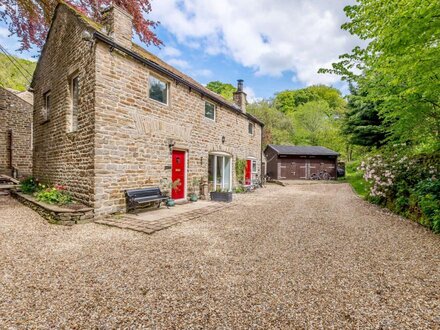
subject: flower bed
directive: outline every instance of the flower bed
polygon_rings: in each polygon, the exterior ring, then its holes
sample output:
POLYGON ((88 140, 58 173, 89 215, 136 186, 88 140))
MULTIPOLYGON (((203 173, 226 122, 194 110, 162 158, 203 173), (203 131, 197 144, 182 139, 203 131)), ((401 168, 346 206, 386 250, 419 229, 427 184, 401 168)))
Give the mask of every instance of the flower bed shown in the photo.
POLYGON ((94 209, 74 201, 64 186, 58 184, 51 186, 43 184, 33 177, 30 177, 21 181, 20 186, 21 192, 14 192, 13 196, 26 205, 33 209, 51 223, 55 223, 65 225, 71 225, 79 223, 83 223, 92 221, 94 217, 93 210, 94 209))
POLYGON ((23 204, 31 208, 51 223, 63 225, 70 225, 82 223, 87 223, 93 221, 94 217, 93 209, 79 203, 62 206, 52 205, 39 201, 33 196, 15 191, 13 191, 11 195, 23 204))

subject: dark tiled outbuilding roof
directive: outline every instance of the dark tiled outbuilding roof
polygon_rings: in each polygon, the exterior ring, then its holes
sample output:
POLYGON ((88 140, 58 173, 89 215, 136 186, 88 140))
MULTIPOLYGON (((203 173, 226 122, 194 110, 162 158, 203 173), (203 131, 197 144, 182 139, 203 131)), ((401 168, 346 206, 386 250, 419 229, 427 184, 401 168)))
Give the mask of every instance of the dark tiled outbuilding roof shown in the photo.
POLYGON ((325 147, 319 146, 301 146, 279 145, 273 145, 269 144, 266 149, 269 148, 273 149, 277 154, 282 155, 302 155, 323 156, 337 156, 340 154, 325 147))

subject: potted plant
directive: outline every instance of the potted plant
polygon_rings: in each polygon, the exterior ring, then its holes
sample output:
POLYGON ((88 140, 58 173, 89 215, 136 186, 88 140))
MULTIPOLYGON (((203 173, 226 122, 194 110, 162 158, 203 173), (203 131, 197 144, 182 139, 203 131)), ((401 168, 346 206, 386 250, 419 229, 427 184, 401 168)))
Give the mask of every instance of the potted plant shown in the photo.
POLYGON ((168 197, 168 201, 167 199, 166 204, 168 206, 175 206, 175 201, 171 196, 171 191, 174 190, 178 189, 178 188, 181 184, 180 179, 178 179, 174 181, 172 181, 167 178, 163 178, 160 182, 161 182, 162 190, 163 194, 168 197))
POLYGON ((212 191, 210 194, 211 200, 213 201, 228 202, 232 202, 232 191, 228 191, 224 189, 217 189, 216 191, 212 191))
POLYGON ((193 178, 191 186, 191 191, 189 195, 189 198, 191 202, 195 202, 198 200, 197 189, 200 188, 200 180, 196 178, 193 178))

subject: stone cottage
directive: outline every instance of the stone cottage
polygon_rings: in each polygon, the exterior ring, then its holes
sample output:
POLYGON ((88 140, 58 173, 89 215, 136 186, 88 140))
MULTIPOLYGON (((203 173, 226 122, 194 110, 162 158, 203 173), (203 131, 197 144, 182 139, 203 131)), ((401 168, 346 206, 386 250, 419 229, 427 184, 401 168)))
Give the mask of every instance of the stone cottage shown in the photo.
POLYGON ((4 174, 12 177, 23 178, 32 174, 32 100, 33 98, 32 93, 17 91, 0 87, 0 174, 4 174))
POLYGON ((120 7, 111 7, 104 14, 101 24, 93 22, 66 4, 60 3, 56 9, 54 18, 31 84, 34 91, 34 175, 43 181, 65 184, 76 199, 94 208, 96 216, 125 210, 124 190, 159 185, 164 178, 177 182, 178 186, 171 191, 174 199, 185 199, 192 189, 199 193, 199 186, 191 187, 195 180, 209 181, 209 190, 231 190, 237 183, 235 168, 236 160, 246 160, 246 179, 259 176, 261 169, 261 141, 263 124, 246 112, 246 95, 243 90, 243 82, 239 81, 233 104, 132 42, 132 17, 120 7))

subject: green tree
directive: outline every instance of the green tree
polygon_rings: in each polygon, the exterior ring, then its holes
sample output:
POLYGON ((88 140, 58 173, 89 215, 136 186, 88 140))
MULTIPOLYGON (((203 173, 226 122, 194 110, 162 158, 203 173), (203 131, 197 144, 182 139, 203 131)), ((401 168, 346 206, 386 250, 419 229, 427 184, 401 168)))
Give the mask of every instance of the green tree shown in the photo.
POLYGON ((236 90, 236 89, 232 84, 220 82, 221 81, 212 81, 207 84, 206 87, 210 90, 220 95, 226 99, 230 101, 234 100, 233 99, 233 94, 236 90))
POLYGON ((247 108, 247 112, 253 115, 264 123, 265 125, 263 132, 263 149, 268 144, 291 144, 293 141, 294 130, 292 121, 283 113, 279 111, 275 108, 270 100, 264 100, 249 104, 247 108))
POLYGON ((16 57, 12 57, 14 61, 18 62, 17 66, 12 63, 6 56, 7 55, 0 54, 0 86, 17 90, 21 91, 25 91, 28 87, 34 71, 36 66, 36 62, 29 61, 24 59, 21 59, 16 57))
POLYGON ((355 88, 350 86, 351 94, 348 98, 348 111, 345 116, 342 131, 348 138, 350 143, 354 145, 370 147, 380 147, 385 143, 386 135, 386 128, 379 114, 377 102, 372 102, 367 98, 365 93, 361 93, 355 88))
POLYGON ((369 41, 366 47, 357 47, 350 53, 339 56, 341 61, 332 65, 332 69, 321 69, 320 72, 340 74, 342 78, 356 83, 360 89, 368 92, 367 99, 378 106, 378 110, 390 134, 388 138, 391 143, 396 141, 411 142, 413 146, 422 145, 434 146, 437 151, 440 147, 440 16, 440 5, 438 1, 424 0, 404 0, 392 1, 358 0, 356 5, 346 6, 345 11, 350 21, 341 27, 361 39, 369 41))

